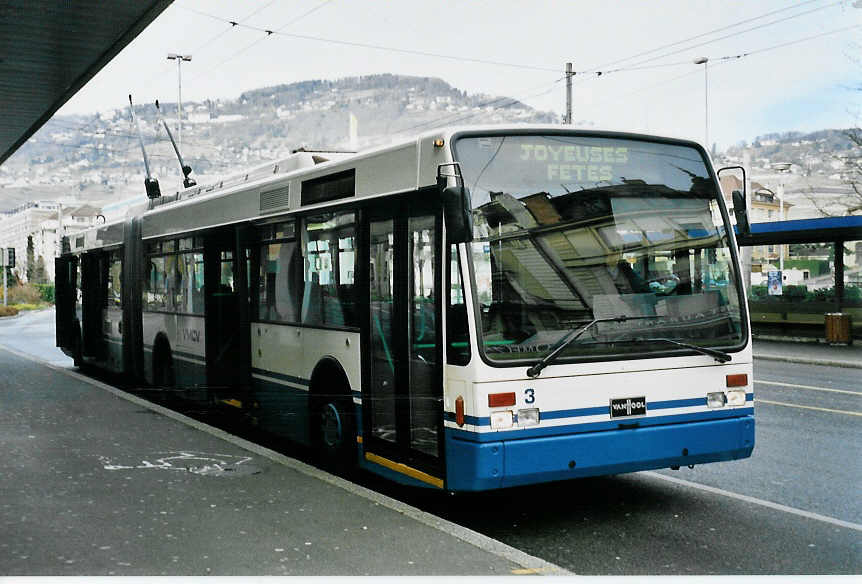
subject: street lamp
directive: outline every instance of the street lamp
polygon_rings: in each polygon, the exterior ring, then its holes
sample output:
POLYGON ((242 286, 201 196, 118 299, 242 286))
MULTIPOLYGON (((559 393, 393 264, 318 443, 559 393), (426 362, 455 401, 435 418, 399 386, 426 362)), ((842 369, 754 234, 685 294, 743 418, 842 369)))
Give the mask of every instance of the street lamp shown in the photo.
POLYGON ((704 92, 705 102, 705 146, 709 152, 710 150, 708 132, 708 76, 707 69, 708 57, 702 56, 694 59, 693 63, 697 65, 704 64, 704 76, 705 88, 704 92))
POLYGON ((178 68, 178 100, 177 105, 178 117, 177 121, 178 127, 178 143, 180 149, 182 144, 181 133, 182 104, 181 91, 181 63, 184 61, 191 61, 193 56, 171 53, 167 57, 168 60, 176 60, 178 68))
MULTIPOLYGON (((784 180, 782 175, 789 172, 791 168, 791 163, 772 163, 771 168, 779 173, 779 180, 778 193, 780 205, 780 215, 779 220, 784 222, 784 180)), ((779 247, 780 270, 783 278, 784 264, 784 246, 782 243, 779 247)))

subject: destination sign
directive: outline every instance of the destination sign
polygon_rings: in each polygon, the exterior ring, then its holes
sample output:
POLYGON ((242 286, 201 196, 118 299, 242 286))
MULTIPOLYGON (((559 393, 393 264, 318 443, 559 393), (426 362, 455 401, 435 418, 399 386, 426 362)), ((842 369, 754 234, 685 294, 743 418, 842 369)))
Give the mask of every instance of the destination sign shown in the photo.
POLYGON ((520 145, 520 161, 540 163, 546 167, 546 179, 551 180, 572 180, 596 182, 601 181, 611 181, 615 174, 615 166, 624 165, 629 161, 629 152, 627 147, 602 147, 596 146, 533 144, 526 143, 520 145))

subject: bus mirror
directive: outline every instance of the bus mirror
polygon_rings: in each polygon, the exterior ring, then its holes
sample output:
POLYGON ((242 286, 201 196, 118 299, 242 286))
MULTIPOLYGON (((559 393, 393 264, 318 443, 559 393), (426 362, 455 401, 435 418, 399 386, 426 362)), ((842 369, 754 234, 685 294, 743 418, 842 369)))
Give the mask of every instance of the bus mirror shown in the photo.
POLYGON ((463 182, 459 163, 450 163, 438 166, 437 184, 443 204, 444 216, 446 227, 447 236, 450 243, 464 243, 472 241, 472 234, 473 230, 471 197, 463 182))
POLYGON ((739 233, 739 235, 748 235, 750 232, 750 227, 747 215, 745 197, 742 192, 738 190, 733 190, 732 196, 734 212, 739 233))
POLYGON ((450 243, 464 243, 472 241, 473 226, 472 221, 472 208, 470 202, 470 197, 465 187, 461 186, 448 186, 443 189, 441 195, 443 200, 446 225, 448 239, 450 243))
POLYGON ((731 191, 731 199, 733 207, 733 211, 736 221, 738 236, 743 237, 750 235, 750 226, 747 214, 746 189, 746 179, 745 168, 741 166, 730 166, 719 169, 717 173, 722 192, 731 191))

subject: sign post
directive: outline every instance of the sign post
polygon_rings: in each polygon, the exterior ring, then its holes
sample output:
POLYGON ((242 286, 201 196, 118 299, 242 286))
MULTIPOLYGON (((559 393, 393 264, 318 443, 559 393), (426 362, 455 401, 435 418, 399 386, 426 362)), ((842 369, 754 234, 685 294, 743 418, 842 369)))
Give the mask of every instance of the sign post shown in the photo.
POLYGON ((7 306, 7 276, 6 272, 7 252, 6 248, 0 248, 0 269, 3 273, 3 306, 7 306))
POLYGON ((768 271, 768 295, 782 295, 783 293, 782 271, 768 271))

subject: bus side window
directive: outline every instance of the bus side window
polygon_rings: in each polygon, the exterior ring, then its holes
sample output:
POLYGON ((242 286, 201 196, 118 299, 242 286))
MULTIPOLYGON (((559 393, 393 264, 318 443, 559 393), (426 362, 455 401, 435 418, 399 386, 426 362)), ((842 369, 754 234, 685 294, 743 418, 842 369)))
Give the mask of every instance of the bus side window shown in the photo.
POLYGON ((204 314, 203 299, 203 254, 196 252, 187 252, 177 255, 177 312, 188 314, 204 314))
POLYGON ((309 216, 304 222, 302 251, 305 257, 304 286, 302 297, 301 320, 302 324, 356 327, 358 323, 355 307, 355 290, 353 285, 355 266, 353 249, 356 232, 354 211, 309 216))
POLYGON ((110 254, 108 269, 107 294, 107 305, 111 308, 121 308, 122 304, 122 267, 121 252, 115 251, 110 254))
POLYGON ((461 275, 461 264, 456 245, 450 245, 450 273, 449 278, 450 288, 448 296, 447 313, 447 363, 453 365, 467 365, 470 360, 470 348, 468 320, 466 302, 461 275))
POLYGON ((259 256, 259 274, 258 283, 259 289, 258 318, 265 321, 292 322, 299 322, 298 296, 296 286, 297 279, 301 277, 298 272, 301 268, 298 245, 296 241, 280 241, 273 243, 268 243, 261 246, 259 256))
POLYGON ((148 310, 155 310, 160 311, 165 309, 165 256, 149 257, 148 264, 148 275, 144 282, 144 300, 143 305, 148 310))

